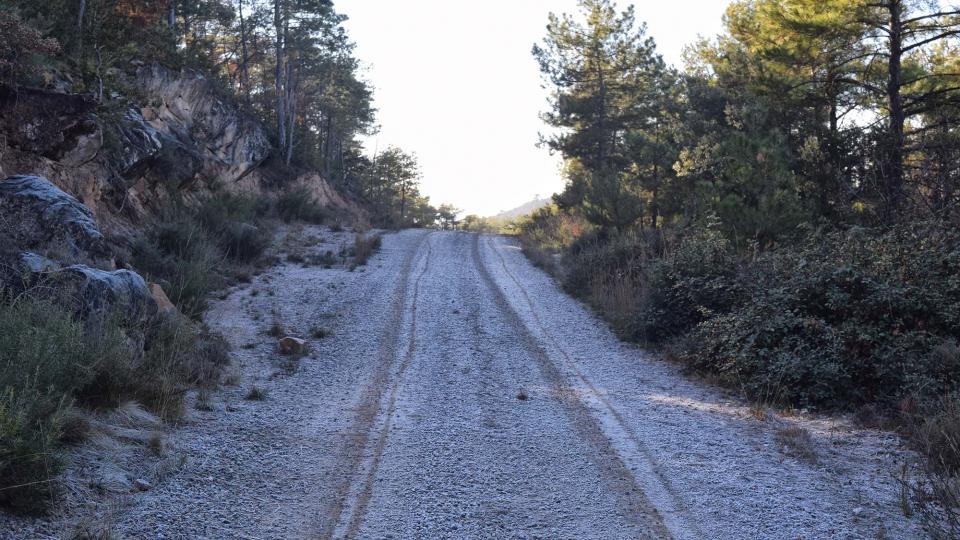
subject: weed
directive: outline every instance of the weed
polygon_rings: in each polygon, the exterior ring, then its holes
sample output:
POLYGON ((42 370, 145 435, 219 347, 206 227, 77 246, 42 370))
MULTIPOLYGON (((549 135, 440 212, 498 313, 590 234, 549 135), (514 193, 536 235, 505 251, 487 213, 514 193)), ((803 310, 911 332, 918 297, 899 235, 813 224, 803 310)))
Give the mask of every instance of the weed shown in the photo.
POLYGON ((164 436, 160 431, 154 431, 147 440, 146 446, 154 456, 162 456, 164 452, 165 448, 164 436))
POLYGON ((210 391, 205 388, 201 388, 198 392, 194 404, 194 408, 201 411, 213 411, 214 409, 210 401, 211 399, 210 391))
POLYGON ((286 332, 283 324, 279 320, 275 320, 268 329, 266 333, 267 335, 275 338, 279 338, 284 336, 286 332))
POLYGON ((239 386, 242 378, 242 375, 239 369, 234 368, 229 371, 224 375, 223 380, 223 384, 227 386, 239 386))
POLYGON ((352 248, 351 253, 354 259, 354 265, 349 269, 353 270, 355 266, 361 266, 366 265, 368 261, 380 248, 382 244, 382 237, 378 234, 367 236, 361 233, 357 233, 354 240, 354 244, 352 248))
POLYGON ((265 389, 255 385, 250 388, 244 398, 249 401, 262 401, 266 399, 268 395, 268 391, 265 389))
POLYGON ((808 430, 798 426, 791 426, 778 429, 775 435, 775 440, 784 452, 796 458, 811 464, 816 464, 818 460, 817 452, 813 439, 808 430))
POLYGON ((279 195, 276 204, 277 213, 284 222, 303 221, 311 223, 322 223, 326 216, 324 209, 315 200, 310 192, 304 188, 285 191, 279 195))

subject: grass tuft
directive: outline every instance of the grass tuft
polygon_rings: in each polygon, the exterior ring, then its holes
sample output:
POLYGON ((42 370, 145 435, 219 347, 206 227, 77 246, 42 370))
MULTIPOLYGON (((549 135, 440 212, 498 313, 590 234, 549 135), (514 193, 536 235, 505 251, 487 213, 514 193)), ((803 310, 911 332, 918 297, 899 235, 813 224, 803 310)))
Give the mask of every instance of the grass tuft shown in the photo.
POLYGON ((258 386, 254 385, 248 391, 244 399, 251 401, 262 401, 266 399, 268 395, 268 391, 265 389, 258 386))

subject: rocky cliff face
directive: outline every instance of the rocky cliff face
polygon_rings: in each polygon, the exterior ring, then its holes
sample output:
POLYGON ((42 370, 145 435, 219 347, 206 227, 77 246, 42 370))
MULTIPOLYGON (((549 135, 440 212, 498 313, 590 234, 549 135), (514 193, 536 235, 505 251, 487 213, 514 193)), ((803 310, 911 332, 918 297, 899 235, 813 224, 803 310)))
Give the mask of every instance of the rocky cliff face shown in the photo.
MULTIPOLYGON (((189 201, 209 194, 214 189, 258 193, 265 189, 263 164, 270 154, 270 144, 263 126, 222 95, 201 74, 187 70, 176 72, 157 66, 141 67, 132 82, 140 95, 137 105, 98 116, 95 103, 90 97, 43 90, 0 87, 0 177, 19 174, 43 176, 87 205, 107 233, 129 233, 142 220, 164 208, 175 194, 189 201)), ((314 192, 319 201, 356 220, 364 221, 362 209, 340 195, 319 175, 309 174, 292 180, 314 192)))

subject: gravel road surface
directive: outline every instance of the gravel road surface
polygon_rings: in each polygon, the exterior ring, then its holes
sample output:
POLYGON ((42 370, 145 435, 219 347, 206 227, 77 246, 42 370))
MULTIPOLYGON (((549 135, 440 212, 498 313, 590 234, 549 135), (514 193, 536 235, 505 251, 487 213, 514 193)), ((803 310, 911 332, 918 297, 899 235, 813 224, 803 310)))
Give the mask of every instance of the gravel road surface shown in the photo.
MULTIPOLYGON (((149 491, 132 496, 113 524, 118 536, 138 538, 705 538, 915 538, 923 534, 899 509, 896 462, 909 456, 891 434, 854 428, 843 420, 803 416, 758 418, 738 399, 684 378, 675 367, 620 341, 582 305, 562 293, 548 276, 530 265, 511 239, 462 233, 411 230, 385 235, 381 252, 358 270, 283 263, 214 304, 207 322, 232 342, 239 383, 212 397, 213 411, 191 410, 192 422, 171 434, 170 447, 184 456, 184 465, 149 491), (266 330, 276 321, 294 335, 307 336, 317 327, 330 331, 328 338, 311 338, 311 353, 295 365, 279 356, 266 330), (778 442, 777 433, 790 426, 809 431, 816 459, 796 457, 778 442), (253 385, 268 392, 265 401, 243 399, 253 385)), ((307 248, 321 253, 345 239, 318 227, 296 233, 324 240, 307 248)))

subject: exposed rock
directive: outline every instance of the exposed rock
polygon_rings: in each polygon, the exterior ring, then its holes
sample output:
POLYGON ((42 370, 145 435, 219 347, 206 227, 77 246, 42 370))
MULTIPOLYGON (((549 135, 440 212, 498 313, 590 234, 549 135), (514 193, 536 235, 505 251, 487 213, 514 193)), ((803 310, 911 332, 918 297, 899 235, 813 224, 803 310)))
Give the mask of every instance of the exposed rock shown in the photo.
POLYGON ((98 125, 92 113, 97 104, 91 95, 69 94, 34 88, 14 88, 0 84, 0 135, 4 136, 7 145, 22 151, 41 155, 51 159, 59 159, 74 150, 80 137, 98 132, 98 125))
POLYGON ((142 277, 137 273, 127 270, 104 271, 83 265, 63 266, 56 261, 31 252, 20 253, 14 264, 0 265, 0 289, 20 291, 35 287, 39 293, 51 296, 58 302, 71 306, 75 312, 85 318, 95 315, 113 315, 121 317, 126 323, 135 324, 153 317, 158 311, 158 304, 142 277))
POLYGON ((143 278, 138 274, 128 270, 104 271, 81 265, 73 265, 50 275, 60 294, 65 294, 73 300, 76 310, 84 316, 99 315, 118 315, 130 323, 150 318, 156 313, 158 308, 143 278))
POLYGON ((292 356, 302 356, 306 351, 306 341, 300 338, 289 336, 279 339, 278 343, 281 354, 292 356))
POLYGON ((270 152, 270 142, 261 124, 238 108, 235 104, 219 95, 209 81, 199 73, 191 70, 177 72, 156 65, 138 69, 137 84, 156 106, 143 108, 140 117, 159 133, 168 137, 162 143, 173 155, 180 156, 185 153, 194 157, 206 176, 217 178, 228 184, 237 181, 267 158, 270 152), (181 143, 179 148, 174 141, 181 143))
POLYGON ((117 70, 111 75, 123 79, 126 86, 137 87, 140 101, 117 117, 108 114, 98 117, 93 96, 47 90, 0 87, 0 170, 12 174, 29 174, 43 177, 83 202, 96 218, 102 230, 116 236, 133 236, 140 222, 160 214, 176 198, 189 205, 221 189, 233 193, 262 194, 264 190, 294 184, 307 187, 319 203, 329 207, 344 224, 366 225, 370 221, 361 207, 339 193, 318 174, 297 172, 267 164, 272 149, 264 126, 199 73, 191 70, 175 71, 156 65, 139 67, 135 76, 117 70))
POLYGON ((142 114, 135 109, 129 109, 114 127, 119 140, 119 148, 114 149, 113 159, 117 169, 122 174, 132 175, 137 168, 143 169, 154 157, 158 155, 163 147, 163 143, 159 132, 145 120, 142 114))
POLYGON ((177 312, 177 308, 170 300, 160 285, 156 283, 149 283, 148 287, 152 297, 157 305, 159 312, 166 313, 177 312))
POLYGON ((38 251, 68 249, 73 257, 85 255, 95 260, 109 259, 110 251, 89 209, 72 196, 67 194, 44 178, 36 176, 11 176, 0 183, 0 223, 5 233, 0 239, 0 251, 38 251))
POLYGON ((133 481, 133 488, 137 491, 147 491, 151 489, 152 485, 147 481, 143 479, 138 478, 133 481))

